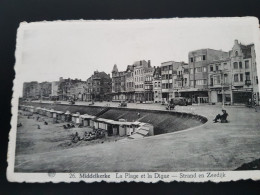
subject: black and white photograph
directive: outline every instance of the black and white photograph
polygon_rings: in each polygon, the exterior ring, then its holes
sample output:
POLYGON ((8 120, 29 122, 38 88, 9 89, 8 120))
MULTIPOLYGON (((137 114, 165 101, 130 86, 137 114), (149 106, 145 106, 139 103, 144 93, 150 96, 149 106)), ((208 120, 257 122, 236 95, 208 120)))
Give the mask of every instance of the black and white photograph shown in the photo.
POLYGON ((81 20, 21 23, 17 31, 15 75, 12 104, 12 116, 8 155, 8 167, 7 174, 9 181, 27 182, 68 181, 111 181, 115 182, 128 181, 154 182, 161 181, 226 181, 244 179, 260 179, 260 119, 259 71, 260 50, 259 21, 253 17, 236 17, 234 18, 200 18, 129 20, 81 20))

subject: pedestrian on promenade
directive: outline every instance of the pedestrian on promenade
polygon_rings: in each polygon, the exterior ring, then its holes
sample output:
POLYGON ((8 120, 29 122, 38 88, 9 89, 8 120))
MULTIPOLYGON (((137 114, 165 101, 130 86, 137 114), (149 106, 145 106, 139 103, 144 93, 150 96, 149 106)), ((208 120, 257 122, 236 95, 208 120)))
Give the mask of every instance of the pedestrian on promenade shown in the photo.
POLYGON ((140 113, 138 111, 137 116, 138 114, 138 118, 140 118, 140 113))
POLYGON ((213 123, 217 123, 220 118, 221 122, 227 122, 227 118, 228 114, 226 111, 227 110, 222 109, 223 114, 222 115, 220 114, 217 115, 213 121, 215 122, 213 123))
POLYGON ((252 106, 252 101, 250 97, 248 100, 248 107, 251 108, 252 106))

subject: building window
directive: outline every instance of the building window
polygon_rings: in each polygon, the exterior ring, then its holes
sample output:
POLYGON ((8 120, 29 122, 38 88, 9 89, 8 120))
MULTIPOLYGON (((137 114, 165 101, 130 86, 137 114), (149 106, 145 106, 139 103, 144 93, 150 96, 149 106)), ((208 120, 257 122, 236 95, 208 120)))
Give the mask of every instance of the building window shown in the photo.
POLYGON ((256 84, 258 84, 258 76, 255 77, 256 81, 256 84))
POLYGON ((235 51, 235 56, 238 56, 238 51, 235 51))
POLYGON ((216 71, 220 70, 219 69, 219 65, 216 65, 216 71))
POLYGON ((214 77, 215 81, 214 80, 214 84, 220 84, 220 75, 218 75, 214 77))
POLYGON ((160 87, 160 82, 158 82, 158 87, 160 87))
POLYGON ((194 69, 192 68, 190 68, 190 74, 194 74, 194 69))
POLYGON ((226 74, 224 74, 224 83, 227 84, 228 82, 228 75, 226 74))
POLYGON ((172 87, 172 83, 169 83, 169 89, 173 88, 172 87))
POLYGON ((234 69, 238 69, 238 64, 239 63, 235 62, 233 64, 234 69))
POLYGON ((203 67, 203 72, 207 72, 207 68, 205 67, 203 67))
POLYGON ((187 78, 184 78, 184 85, 187 86, 187 78))
POLYGON ((202 80, 196 80, 196 85, 205 85, 206 84, 206 80, 204 79, 200 79, 202 80))
POLYGON ((250 72, 246 72, 245 75, 247 81, 250 80, 250 72))
POLYGON ((213 77, 211 75, 210 80, 210 86, 213 86, 213 77))
POLYGON ((172 79, 172 75, 170 73, 169 78, 170 79, 172 79))
POLYGON ((245 69, 249 69, 249 61, 247 59, 245 62, 245 69))
POLYGON ((214 70, 214 68, 212 64, 210 67, 210 72, 213 72, 214 70))
POLYGON ((238 74, 235 74, 234 77, 234 82, 239 82, 238 78, 238 74))
POLYGON ((192 81, 194 80, 190 81, 190 86, 193 87, 194 85, 194 81, 192 81))
POLYGON ((196 69, 195 67, 195 73, 197 73, 201 72, 201 67, 197 67, 196 69))
POLYGON ((193 58, 190 58, 190 62, 193 62, 194 61, 193 58))
POLYGON ((240 74, 240 82, 243 82, 243 74, 240 74))
POLYGON ((206 60, 206 55, 203 55, 203 61, 206 60))
POLYGON ((243 67, 242 66, 242 62, 239 62, 239 68, 242 69, 243 67))

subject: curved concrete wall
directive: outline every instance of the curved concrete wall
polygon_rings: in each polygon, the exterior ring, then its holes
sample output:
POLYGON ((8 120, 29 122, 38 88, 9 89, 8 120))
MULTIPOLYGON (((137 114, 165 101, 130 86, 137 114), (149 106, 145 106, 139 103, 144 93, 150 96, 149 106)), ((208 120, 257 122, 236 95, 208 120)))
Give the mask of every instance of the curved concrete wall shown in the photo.
MULTIPOLYGON (((166 133, 174 132, 186 129, 193 127, 198 126, 206 122, 207 122, 207 118, 198 115, 194 115, 190 113, 185 113, 170 111, 166 111, 152 110, 142 109, 120 108, 116 108, 113 107, 98 117, 115 120, 124 119, 128 121, 134 121, 139 120, 140 122, 151 123, 154 127, 154 134, 156 135, 166 133), (140 113, 140 118, 138 117, 138 113, 140 113)), ((78 112, 81 114, 87 114, 95 116, 104 109, 104 107, 94 106, 70 105, 61 104, 57 104, 39 103, 31 102, 29 103, 22 103, 24 104, 31 105, 37 107, 43 107, 56 110, 66 112, 68 109, 72 113, 78 112)))
POLYGON ((198 115, 194 115, 190 113, 185 113, 170 111, 149 110, 143 109, 138 109, 118 108, 112 108, 106 112, 99 117, 104 118, 115 120, 122 118, 126 119, 128 121, 134 121, 138 120, 141 122, 143 122, 151 124, 154 126, 154 134, 156 135, 160 134, 173 132, 182 130, 201 125, 202 124, 206 122, 207 122, 207 118, 198 115), (140 118, 138 118, 138 113, 140 113, 140 118))

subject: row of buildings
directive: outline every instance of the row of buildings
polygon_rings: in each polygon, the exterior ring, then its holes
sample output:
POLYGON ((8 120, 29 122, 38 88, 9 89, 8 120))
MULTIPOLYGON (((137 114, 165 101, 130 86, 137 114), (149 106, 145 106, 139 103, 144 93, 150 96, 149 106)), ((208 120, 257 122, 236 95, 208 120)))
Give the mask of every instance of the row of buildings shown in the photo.
POLYGON ((23 85, 23 98, 32 99, 38 99, 45 100, 43 99, 54 100, 65 100, 90 101, 94 100, 95 101, 109 101, 111 92, 111 83, 112 81, 110 75, 105 73, 106 72, 101 72, 95 71, 94 74, 85 81, 78 79, 63 79, 62 77, 57 81, 49 82, 45 82, 39 83, 35 81, 31 82, 25 82, 23 85))
POLYGON ((136 102, 168 102, 171 98, 182 97, 188 98, 194 103, 215 103, 219 102, 224 103, 246 103, 250 99, 255 98, 259 104, 259 98, 258 79, 256 67, 257 68, 254 44, 244 45, 235 40, 234 44, 231 50, 227 52, 226 51, 210 49, 201 49, 189 52, 188 57, 188 63, 172 61, 164 62, 159 66, 151 66, 151 61, 140 60, 126 66, 125 70, 119 71, 117 65, 114 65, 112 72, 112 77, 104 72, 95 71, 93 75, 85 81, 66 79, 61 79, 56 82, 52 82, 51 85, 47 82, 41 83, 34 82, 24 83, 24 97, 29 97, 36 93, 38 97, 49 97, 61 100, 66 100, 70 98, 83 101, 90 101, 94 100, 101 101, 105 100, 136 102))
POLYGON ((112 71, 112 96, 114 101, 142 101, 164 102, 168 102, 171 98, 182 97, 188 98, 194 103, 227 103, 231 104, 236 103, 246 103, 254 98, 259 105, 259 94, 256 58, 254 44, 244 45, 235 40, 234 44, 231 50, 227 52, 221 50, 207 49, 201 49, 189 52, 188 57, 188 63, 171 61, 161 63, 161 65, 156 67, 151 67, 150 61, 147 62, 143 60, 136 62, 132 65, 128 65, 126 71, 118 71, 116 64, 112 71))

